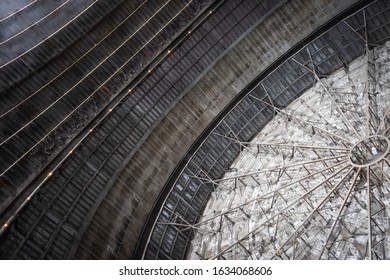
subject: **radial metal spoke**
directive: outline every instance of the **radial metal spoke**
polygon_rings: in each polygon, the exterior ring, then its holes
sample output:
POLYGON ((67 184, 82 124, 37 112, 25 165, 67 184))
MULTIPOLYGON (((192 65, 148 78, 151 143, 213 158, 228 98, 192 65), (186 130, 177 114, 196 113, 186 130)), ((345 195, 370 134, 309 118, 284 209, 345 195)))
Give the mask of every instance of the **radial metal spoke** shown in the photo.
POLYGON ((376 74, 376 67, 371 67, 374 74, 370 74, 370 66, 375 65, 375 61, 371 62, 370 59, 371 55, 375 56, 375 48, 371 52, 369 49, 369 44, 367 26, 366 11, 363 11, 364 24, 365 32, 365 49, 366 75, 365 88, 364 92, 365 102, 366 125, 367 135, 371 135, 371 127, 373 132, 378 131, 381 124, 380 122, 378 108, 376 98, 376 94, 372 94, 371 92, 376 93, 377 89, 375 78, 376 74), (370 84, 373 84, 372 92, 370 89, 370 84))
POLYGON ((351 167, 348 171, 341 179, 328 193, 315 207, 307 216, 304 220, 295 230, 280 247, 280 250, 283 250, 284 246, 294 237, 301 228, 307 224, 307 223, 317 211, 319 211, 322 206, 328 201, 330 197, 340 186, 344 181, 351 173, 353 171, 353 167, 351 167))
POLYGON ((386 136, 390 129, 390 127, 386 129, 381 135, 386 136))
POLYGON ((382 117, 379 121, 379 124, 377 129, 376 134, 380 134, 385 135, 389 128, 386 128, 386 118, 389 116, 390 112, 390 107, 387 107, 386 111, 385 111, 383 116, 382 117), (383 133, 380 133, 381 129, 383 129, 383 133))
POLYGON ((283 213, 289 209, 294 205, 300 201, 309 194, 313 192, 330 180, 336 176, 348 167, 349 166, 346 166, 339 169, 333 174, 329 177, 322 181, 314 187, 309 190, 302 195, 295 199, 281 210, 274 214, 269 218, 267 219, 254 229, 240 238, 223 250, 211 259, 215 259, 219 257, 227 251, 234 247, 239 242, 241 242, 246 239, 252 234, 255 233, 265 225, 282 213, 283 213))
MULTIPOLYGON (((228 124, 224 119, 223 122, 228 128, 232 134, 233 134, 234 138, 230 138, 229 136, 229 138, 236 142, 240 144, 241 141, 240 141, 238 136, 232 129, 230 125, 228 125, 228 124)), ((226 137, 228 137, 227 135, 226 137)))
POLYGON ((370 174, 370 167, 368 167, 366 172, 367 180, 367 208, 368 232, 368 257, 371 261, 372 257, 372 229, 371 210, 371 193, 370 174))
POLYGON ((329 241, 335 228, 337 223, 340 218, 341 215, 344 210, 349 199, 353 190, 356 186, 356 183, 359 177, 361 170, 361 168, 359 168, 356 172, 354 178, 346 196, 345 197, 341 206, 337 214, 329 232, 327 236, 326 241, 324 245, 323 249, 319 257, 320 260, 321 258, 323 253, 326 248, 328 247, 329 241))
POLYGON ((276 107, 273 102, 273 101, 268 92, 266 88, 262 82, 261 85, 263 88, 269 100, 272 105, 273 111, 274 113, 274 117, 277 113, 275 109, 276 107))
POLYGON ((281 190, 298 183, 302 181, 323 173, 325 171, 329 170, 347 162, 347 160, 338 163, 311 174, 302 177, 297 180, 294 181, 280 187, 276 189, 260 195, 255 198, 233 207, 228 210, 221 213, 212 217, 197 223, 195 226, 200 226, 198 225, 204 224, 217 218, 223 215, 227 214, 240 208, 251 203, 261 200, 261 199, 281 190))
POLYGON ((354 134, 358 137, 359 140, 363 139, 362 138, 356 130, 349 120, 345 115, 341 109, 338 105, 338 104, 329 91, 327 87, 319 77, 315 68, 311 53, 310 52, 308 48, 306 48, 308 54, 312 65, 312 72, 314 75, 316 79, 323 89, 327 95, 329 97, 339 113, 342 117, 342 119, 344 119, 347 128, 352 130, 354 134))
POLYGON ((359 37, 366 43, 367 42, 366 39, 367 38, 365 38, 360 34, 350 25, 349 25, 347 21, 344 21, 344 25, 345 24, 359 37))
MULTIPOLYGON (((383 175, 389 184, 390 184, 390 177, 388 176, 386 172, 382 172, 383 175)), ((386 159, 384 161, 388 164, 389 164, 390 167, 390 162, 386 159)))
POLYGON ((215 181, 211 178, 210 177, 200 166, 193 161, 191 162, 204 174, 206 178, 200 177, 195 174, 191 177, 194 177, 200 180, 201 181, 207 182, 212 184, 213 186, 215 185, 215 181))
MULTIPOLYGON (((330 132, 315 125, 314 124, 307 121, 289 113, 288 113, 284 110, 278 109, 280 108, 275 107, 275 110, 279 113, 283 114, 299 122, 302 122, 309 125, 313 128, 325 133, 342 141, 346 144, 350 146, 354 145, 353 144, 351 141, 344 138, 334 133, 330 132)), ((272 107, 272 104, 269 103, 255 96, 251 95, 249 95, 253 98, 267 105, 272 107)))
POLYGON ((277 148, 295 148, 300 149, 317 150, 321 151, 325 150, 336 151, 342 151, 346 152, 350 150, 349 148, 338 146, 312 146, 306 143, 293 142, 292 141, 290 145, 288 142, 273 143, 261 142, 263 143, 255 142, 246 142, 240 141, 231 137, 217 133, 213 133, 216 135, 223 137, 232 141, 244 147, 253 146, 265 146, 277 148))
POLYGON ((346 154, 344 155, 339 155, 331 157, 317 159, 304 162, 300 162, 286 165, 272 167, 272 168, 265 169, 258 171, 239 175, 218 179, 213 181, 214 183, 218 183, 224 181, 232 180, 233 179, 246 177, 260 174, 268 172, 275 171, 280 169, 284 169, 298 166, 302 165, 302 166, 315 163, 323 162, 331 160, 342 159, 349 156, 346 154))
POLYGON ((366 74, 366 78, 364 92, 363 94, 365 99, 365 105, 366 105, 364 109, 366 121, 366 135, 368 136, 371 134, 370 131, 371 124, 370 126, 371 121, 370 106, 369 86, 369 73, 368 75, 369 67, 369 62, 368 53, 366 49, 367 54, 366 55, 366 68, 367 66, 366 74))
POLYGON ((301 143, 295 143, 295 142, 291 144, 285 143, 268 143, 248 142, 242 142, 240 143, 246 146, 267 146, 293 148, 305 149, 314 150, 319 150, 323 151, 323 150, 344 151, 349 151, 350 149, 344 147, 336 146, 311 146, 307 144, 301 143))

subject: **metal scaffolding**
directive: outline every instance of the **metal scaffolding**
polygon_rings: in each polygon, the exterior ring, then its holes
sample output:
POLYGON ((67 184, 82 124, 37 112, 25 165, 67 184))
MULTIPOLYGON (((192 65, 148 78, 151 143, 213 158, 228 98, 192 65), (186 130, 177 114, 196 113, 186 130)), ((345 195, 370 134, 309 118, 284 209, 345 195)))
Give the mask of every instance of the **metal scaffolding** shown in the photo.
POLYGON ((226 173, 223 178, 212 181, 216 190, 213 194, 200 221, 190 226, 181 225, 181 230, 196 230, 188 257, 207 259, 389 259, 390 250, 389 223, 390 198, 389 161, 390 141, 388 137, 388 109, 390 105, 390 89, 381 82, 390 76, 385 68, 386 60, 380 58, 379 52, 386 52, 386 47, 370 49, 365 36, 366 48, 364 55, 345 69, 325 78, 318 75, 310 49, 306 47, 307 61, 292 60, 310 73, 316 82, 313 88, 283 109, 275 106, 267 95, 260 97, 254 93, 250 96, 260 103, 271 108, 277 116, 250 142, 240 142, 237 136, 222 135, 243 147, 235 163, 231 166, 232 172, 226 173), (383 76, 377 76, 382 70, 383 76))

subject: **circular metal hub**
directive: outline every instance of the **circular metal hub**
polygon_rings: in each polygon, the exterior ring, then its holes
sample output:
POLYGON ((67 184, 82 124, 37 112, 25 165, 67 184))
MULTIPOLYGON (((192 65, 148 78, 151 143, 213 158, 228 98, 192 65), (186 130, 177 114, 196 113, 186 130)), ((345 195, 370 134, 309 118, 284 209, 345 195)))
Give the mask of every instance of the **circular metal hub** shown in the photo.
POLYGON ((389 152, 390 146, 390 142, 388 138, 382 135, 374 135, 360 141, 352 148, 350 152, 350 156, 349 160, 352 165, 358 167, 367 167, 375 164, 384 159, 389 152))

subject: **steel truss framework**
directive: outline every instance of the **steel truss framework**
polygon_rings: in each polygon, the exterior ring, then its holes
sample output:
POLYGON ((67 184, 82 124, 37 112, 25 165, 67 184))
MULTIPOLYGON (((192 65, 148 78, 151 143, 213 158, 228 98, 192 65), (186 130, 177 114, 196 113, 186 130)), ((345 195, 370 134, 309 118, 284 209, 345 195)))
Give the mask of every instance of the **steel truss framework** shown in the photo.
MULTIPOLYGON (((170 237, 174 245, 184 236, 183 246, 191 246, 187 258, 219 259, 389 259, 389 249, 390 221, 388 216, 390 191, 389 156, 389 106, 388 59, 378 47, 380 42, 373 40, 373 26, 368 24, 368 11, 364 10, 352 18, 341 23, 337 28, 352 31, 349 38, 350 49, 361 47, 361 57, 352 63, 346 47, 338 49, 339 41, 333 37, 332 30, 303 49, 281 66, 288 69, 288 77, 293 71, 300 76, 294 80, 286 81, 283 76, 270 82, 267 78, 250 92, 244 102, 250 99, 265 119, 274 119, 266 126, 260 127, 261 133, 252 141, 243 141, 243 127, 237 131, 228 117, 224 119, 208 138, 218 138, 211 150, 225 141, 225 152, 235 153, 238 157, 235 164, 224 170, 224 177, 218 179, 208 170, 202 168, 203 161, 192 159, 162 208, 144 257, 148 258, 176 248, 170 247, 164 248, 164 234, 170 237), (195 217, 189 216, 190 209, 180 213, 172 198, 177 188, 183 189, 194 181, 203 186, 194 192, 202 193, 202 188, 209 191, 209 203, 203 215, 195 217), (314 86, 310 94, 305 94, 286 107, 292 97, 287 92, 304 79, 306 88, 314 86), (342 70, 335 74, 338 79, 332 79, 326 71, 326 63, 335 57, 342 65, 342 70), (155 248, 152 241, 159 236, 160 249, 155 248), (275 90, 277 84, 284 84, 284 90, 275 90), (324 38, 328 43, 324 46, 320 44, 324 38), (322 57, 326 51, 330 52, 329 57, 322 57)), ((255 121, 254 117, 246 119, 246 124, 255 121)))
POLYGON ((297 64, 311 72, 317 83, 311 96, 304 95, 284 110, 272 104, 267 96, 260 97, 251 93, 251 98, 272 108, 277 116, 253 142, 242 142, 228 135, 224 135, 243 147, 241 162, 252 156, 256 159, 253 166, 245 167, 245 161, 233 172, 218 180, 210 180, 215 188, 210 205, 201 221, 191 226, 180 225, 183 230, 193 229, 196 233, 193 250, 194 254, 202 258, 246 259, 275 258, 300 259, 304 258, 327 259, 353 258, 390 259, 390 229, 389 225, 390 195, 389 120, 390 96, 389 85, 382 83, 378 70, 386 77, 387 62, 379 61, 375 48, 371 51, 367 48, 363 58, 357 62, 359 68, 352 71, 342 71, 340 80, 345 80, 342 87, 332 80, 321 79, 315 69, 310 49, 306 48, 308 61, 294 60, 297 64), (284 127, 286 136, 281 136, 284 130, 277 127, 284 127), (356 75, 363 77, 363 81, 357 79, 356 75), (355 73, 362 69, 364 73, 355 73))

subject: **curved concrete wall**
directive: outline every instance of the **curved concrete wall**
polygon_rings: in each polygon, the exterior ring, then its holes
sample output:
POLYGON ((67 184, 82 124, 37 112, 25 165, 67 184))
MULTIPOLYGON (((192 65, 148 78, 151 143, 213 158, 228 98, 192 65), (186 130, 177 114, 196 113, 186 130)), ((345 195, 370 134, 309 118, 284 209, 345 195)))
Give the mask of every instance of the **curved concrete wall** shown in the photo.
POLYGON ((308 1, 290 1, 274 11, 257 25, 250 33, 244 35, 221 57, 204 72, 202 78, 188 90, 184 94, 182 98, 161 121, 152 132, 147 139, 132 157, 128 158, 128 162, 112 185, 106 197, 100 205, 90 225, 84 234, 77 251, 74 257, 81 258, 95 257, 104 258, 114 252, 117 258, 128 258, 132 256, 138 237, 147 218, 166 181, 194 142, 208 125, 234 98, 247 84, 290 49, 306 37, 343 11, 359 1, 348 1, 324 0, 308 1), (120 242, 110 242, 119 238, 120 242), (106 229, 103 233, 101 228, 106 229))

